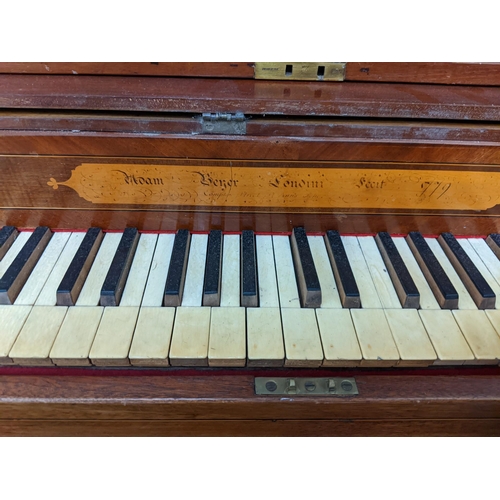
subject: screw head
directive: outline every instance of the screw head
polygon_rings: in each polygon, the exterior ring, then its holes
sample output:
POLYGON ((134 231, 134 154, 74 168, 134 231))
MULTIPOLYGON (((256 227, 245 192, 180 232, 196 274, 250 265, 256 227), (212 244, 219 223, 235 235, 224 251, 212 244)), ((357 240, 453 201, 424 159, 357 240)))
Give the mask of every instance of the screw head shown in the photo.
POLYGON ((265 385, 266 389, 270 392, 274 392, 277 388, 277 384, 273 381, 267 381, 265 385))
POLYGON ((351 382, 347 380, 345 380, 341 382, 341 388, 346 392, 350 392, 353 388, 353 386, 351 382))
POLYGON ((305 389, 309 392, 313 392, 316 388, 316 384, 313 382, 309 381, 305 383, 305 389))

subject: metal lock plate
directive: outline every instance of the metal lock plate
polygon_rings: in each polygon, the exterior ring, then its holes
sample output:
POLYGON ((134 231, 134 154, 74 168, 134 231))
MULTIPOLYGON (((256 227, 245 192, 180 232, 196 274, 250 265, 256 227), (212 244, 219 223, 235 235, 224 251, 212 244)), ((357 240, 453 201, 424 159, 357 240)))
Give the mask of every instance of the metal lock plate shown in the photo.
POLYGON ((359 394, 356 383, 354 378, 350 378, 330 377, 326 378, 286 377, 255 377, 255 391, 257 395, 294 396, 353 396, 359 394))
POLYGON ((254 75, 255 79, 276 80, 328 81, 343 81, 345 77, 345 63, 319 62, 297 62, 293 63, 271 62, 265 62, 263 63, 255 63, 254 75))

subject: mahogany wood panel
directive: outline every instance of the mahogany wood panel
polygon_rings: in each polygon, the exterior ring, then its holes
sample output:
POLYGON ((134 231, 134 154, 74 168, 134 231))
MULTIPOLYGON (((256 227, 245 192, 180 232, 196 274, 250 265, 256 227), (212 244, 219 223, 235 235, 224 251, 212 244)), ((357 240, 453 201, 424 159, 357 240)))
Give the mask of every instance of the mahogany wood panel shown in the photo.
POLYGON ((386 231, 393 235, 406 235, 415 229, 425 235, 434 236, 444 232, 450 232, 458 236, 485 236, 491 233, 500 232, 500 216, 487 217, 440 214, 411 215, 385 214, 360 214, 344 213, 316 214, 274 213, 262 214, 256 213, 252 214, 209 212, 167 212, 159 210, 141 210, 137 211, 117 210, 112 211, 92 210, 66 210, 0 209, 0 225, 11 225, 21 228, 33 228, 39 225, 45 225, 53 229, 68 230, 85 230, 93 226, 101 227, 105 230, 122 230, 127 227, 136 227, 141 231, 175 231, 179 229, 188 229, 201 232, 218 229, 228 232, 239 232, 245 229, 251 229, 259 233, 290 233, 293 227, 301 226, 311 233, 323 233, 330 229, 337 230, 344 235, 376 234, 381 231, 386 231))
POLYGON ((284 420, 273 419, 265 420, 206 420, 202 421, 186 420, 124 420, 120 421, 110 420, 20 420, 0 420, 0 436, 65 437, 81 436, 96 437, 121 436, 126 437, 133 436, 156 437, 171 436, 188 437, 219 436, 257 436, 280 436, 284 437, 301 436, 347 436, 351 437, 392 436, 479 436, 500 436, 500 419, 414 420, 284 420))
POLYGON ((62 376, 0 376, 0 434, 5 435, 498 435, 500 431, 500 376, 392 376, 356 375, 359 396, 348 398, 289 397, 285 399, 254 395, 252 376, 204 376, 201 372, 199 376, 62 376))
POLYGON ((112 75, 135 76, 175 76, 188 77, 253 78, 254 74, 254 63, 236 62, 104 62, 61 62, 53 63, 47 62, 13 63, 0 63, 0 73, 82 75, 112 75))
POLYGON ((407 82, 441 84, 484 85, 500 85, 500 63, 430 63, 420 62, 406 63, 402 62, 394 63, 374 62, 370 63, 356 62, 346 63, 345 81, 384 82, 407 82))
POLYGON ((190 79, 146 77, 131 78, 119 77, 82 76, 78 78, 61 75, 0 75, 0 107, 11 108, 135 111, 197 113, 210 112, 241 112, 252 114, 379 117, 407 119, 432 119, 497 121, 500 111, 500 88, 493 87, 461 86, 451 88, 447 86, 415 84, 391 84, 348 82, 325 85, 320 82, 296 82, 208 79, 190 79))
POLYGON ((329 138, 298 135, 294 137, 280 136, 235 136, 213 135, 187 136, 166 134, 94 132, 64 131, 50 132, 28 131, 10 131, 0 130, 0 155, 67 155, 166 158, 192 158, 237 160, 322 161, 380 161, 410 163, 418 162, 431 163, 450 163, 500 165, 500 149, 495 139, 484 142, 468 140, 452 141, 421 141, 411 138, 375 140, 365 137, 329 138))
MULTIPOLYGON (((358 143, 411 143, 415 145, 426 144, 472 146, 500 146, 500 125, 488 122, 477 124, 458 122, 438 122, 354 119, 350 118, 272 118, 252 117, 246 124, 246 135, 260 140, 264 137, 284 137, 333 141, 345 141, 358 143)), ((43 133, 50 134, 55 132, 72 137, 87 133, 100 133, 113 132, 117 136, 122 133, 134 134, 138 138, 145 134, 155 134, 166 140, 166 134, 171 134, 173 138, 186 134, 203 135, 201 119, 146 113, 112 113, 104 114, 61 112, 0 111, 0 135, 4 133, 43 133)))
MULTIPOLYGON (((161 62, 157 63, 145 62, 109 62, 105 63, 81 62, 62 62, 52 63, 48 62, 16 63, 0 63, 0 73, 25 74, 97 75, 134 76, 171 76, 194 77, 245 78, 254 79, 254 63, 250 62, 212 62, 161 62)), ((496 63, 411 62, 347 62, 346 67, 345 81, 381 82, 396 82, 473 85, 500 85, 500 65, 496 63)))
MULTIPOLYGON (((66 186, 59 186, 56 191, 48 184, 53 177, 58 182, 66 181, 71 175, 71 170, 83 163, 140 164, 145 162, 141 159, 113 157, 103 158, 80 156, 67 157, 57 156, 20 156, 0 156, 0 174, 2 178, 0 213, 0 223, 20 227, 32 227, 44 224, 55 229, 85 229, 92 226, 120 230, 132 226, 141 230, 172 231, 183 228, 199 231, 218 229, 226 231, 240 231, 244 229, 252 229, 258 232, 288 232, 295 226, 304 226, 309 232, 323 232, 329 229, 336 229, 343 233, 375 233, 379 231, 387 231, 393 234, 405 234, 415 229, 425 234, 435 234, 448 231, 460 235, 464 234, 475 235, 496 232, 500 229, 499 206, 481 212, 441 210, 381 210, 348 208, 314 209, 252 208, 244 212, 238 207, 229 207, 223 211, 215 207, 96 204, 81 198, 76 191, 66 186)), ((188 165, 190 160, 156 158, 145 163, 188 165)), ((393 163, 384 164, 386 168, 428 168, 426 164, 393 163)), ((343 168, 366 167, 367 163, 321 163, 322 166, 333 166, 343 168)), ((450 168, 467 171, 473 167, 466 165, 431 165, 436 170, 450 168)), ((280 162, 269 165, 309 167, 313 164, 280 162)), ((201 165, 218 165, 216 160, 196 160, 201 165)), ((262 163, 243 162, 242 165, 262 166, 262 163)), ((487 166, 476 166, 480 170, 489 170, 487 166)), ((234 159, 232 166, 238 165, 234 159)))

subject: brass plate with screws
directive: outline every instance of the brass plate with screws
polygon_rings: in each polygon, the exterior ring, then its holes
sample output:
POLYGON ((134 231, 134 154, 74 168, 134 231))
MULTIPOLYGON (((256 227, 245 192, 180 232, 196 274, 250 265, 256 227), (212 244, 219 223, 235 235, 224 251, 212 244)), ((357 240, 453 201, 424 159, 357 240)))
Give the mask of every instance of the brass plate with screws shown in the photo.
POLYGON ((359 394, 356 383, 354 378, 342 378, 338 377, 318 378, 310 378, 302 377, 298 378, 292 377, 255 377, 255 391, 257 395, 294 396, 351 396, 359 394))
POLYGON ((292 63, 270 62, 256 62, 254 72, 255 79, 274 80, 332 81, 343 81, 345 77, 345 63, 319 62, 298 62, 292 63))

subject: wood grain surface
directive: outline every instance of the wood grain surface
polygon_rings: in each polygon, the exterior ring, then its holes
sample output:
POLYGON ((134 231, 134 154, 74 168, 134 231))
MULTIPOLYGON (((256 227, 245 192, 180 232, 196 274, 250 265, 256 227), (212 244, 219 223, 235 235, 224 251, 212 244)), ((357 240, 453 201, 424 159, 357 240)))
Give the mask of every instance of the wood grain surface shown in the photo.
MULTIPOLYGON (((347 141, 361 143, 377 142, 406 144, 410 142, 416 146, 423 144, 477 146, 491 146, 500 143, 500 126, 495 123, 438 122, 417 120, 367 119, 352 117, 285 117, 253 116, 246 122, 246 136, 279 136, 281 141, 286 137, 302 137, 310 143, 327 137, 331 141, 347 141)), ((104 137, 110 139, 121 133, 131 134, 127 138, 140 138, 146 134, 165 140, 165 134, 177 134, 182 138, 182 134, 200 135, 203 131, 201 120, 197 117, 149 113, 105 112, 99 113, 68 111, 47 110, 34 111, 9 109, 0 111, 0 127, 1 135, 11 131, 16 138, 21 130, 31 136, 37 133, 50 133, 57 132, 66 137, 84 137, 90 133, 115 133, 104 137)), ((139 154, 150 156, 146 149, 139 154)), ((236 141, 242 137, 233 137, 236 141)), ((198 156, 196 150, 192 154, 198 156)), ((209 141, 211 136, 205 136, 209 141)), ((66 153, 61 149, 60 154, 66 153)), ((222 137, 227 141, 229 137, 222 137)))
MULTIPOLYGON (((433 133, 420 127, 418 123, 406 128, 411 134, 401 133, 398 128, 394 133, 382 127, 361 124, 361 132, 347 126, 336 136, 329 137, 318 134, 307 123, 302 128, 298 122, 296 129, 286 134, 276 130, 269 130, 269 135, 226 136, 222 135, 197 135, 185 136, 182 129, 172 134, 142 132, 140 125, 135 133, 121 133, 78 130, 0 130, 0 151, 2 155, 65 155, 165 158, 183 158, 298 161, 385 161, 445 163, 500 164, 500 135, 493 125, 471 129, 464 127, 450 131, 448 127, 440 128, 433 133), (427 135, 426 140, 418 140, 410 136, 427 135), (446 140, 449 131, 451 140, 446 140)), ((330 129, 335 131, 337 124, 331 123, 330 129)))
MULTIPOLYGON (((326 209, 271 207, 226 207, 222 209, 215 206, 180 206, 116 205, 97 204, 84 200, 72 189, 63 185, 53 188, 57 183, 68 179, 75 168, 83 162, 89 163, 176 165, 194 164, 204 166, 229 164, 227 160, 207 159, 197 160, 154 158, 117 157, 99 158, 86 156, 0 155, 0 173, 3 179, 1 191, 0 224, 21 227, 44 225, 58 229, 86 229, 92 226, 121 230, 130 225, 142 230, 174 231, 182 227, 198 231, 217 229, 236 231, 251 229, 261 232, 288 232, 295 226, 304 226, 308 232, 322 232, 335 228, 343 233, 374 233, 378 231, 387 231, 393 234, 405 234, 416 229, 424 234, 436 234, 447 231, 460 235, 485 235, 500 230, 498 215, 500 211, 498 206, 479 212, 472 210, 451 210, 446 205, 440 210, 368 209, 333 207, 326 209)), ((438 180, 440 169, 444 174, 451 170, 462 171, 465 175, 472 169, 479 171, 496 171, 495 159, 491 159, 492 163, 473 166, 467 163, 455 163, 395 162, 379 164, 390 169, 433 170, 438 180)), ((374 168, 376 162, 292 162, 285 160, 258 162, 232 160, 231 165, 295 167, 310 168, 317 164, 323 167, 348 168, 374 168)), ((201 149, 207 145, 222 149, 224 141, 212 143, 201 139, 198 145, 201 149)), ((479 155, 485 152, 479 147, 479 155)), ((206 150, 207 156, 213 152, 206 150)))
MULTIPOLYGON (((0 194, 0 224, 26 228, 44 225, 57 229, 85 229, 94 226, 118 231, 131 226, 141 230, 172 231, 177 229, 273 232, 290 232, 294 226, 302 226, 311 234, 334 228, 344 234, 375 234, 378 230, 400 235, 416 229, 425 235, 449 232, 478 236, 500 231, 500 207, 483 211, 417 210, 281 210, 267 208, 247 212, 189 207, 184 211, 174 206, 146 207, 91 204, 65 185, 55 190, 46 183, 52 178, 64 182, 82 161, 98 163, 205 163, 270 161, 285 166, 323 162, 349 168, 384 162, 392 168, 416 169, 497 171, 500 164, 500 64, 424 63, 347 63, 345 83, 253 81, 253 63, 0 63, 0 194), (248 115, 246 136, 204 135, 200 113, 238 112, 248 115)), ((500 379, 496 367, 487 371, 407 372, 395 374, 361 369, 344 376, 355 376, 360 396, 345 398, 296 397, 278 398, 254 395, 254 372, 195 369, 149 372, 92 369, 84 373, 56 367, 37 369, 5 366, 0 377, 0 434, 45 436, 170 435, 194 436, 209 435, 455 435, 500 436, 500 379)), ((280 373, 297 376, 306 372, 287 369, 280 373)))
POLYGON ((129 376, 125 377, 103 376, 0 376, 0 434, 5 435, 500 435, 500 378, 496 375, 460 376, 400 376, 360 375, 355 377, 360 396, 346 398, 294 397, 281 398, 254 395, 252 376, 202 376, 129 376))
POLYGON ((483 237, 490 233, 500 231, 500 221, 498 216, 487 217, 457 214, 434 214, 418 215, 393 213, 389 214, 356 214, 340 212, 331 212, 327 214, 304 213, 300 214, 290 213, 256 213, 250 214, 215 212, 167 212, 161 209, 139 210, 135 211, 119 210, 113 211, 97 209, 89 210, 31 209, 8 209, 0 209, 0 223, 14 225, 20 228, 33 228, 39 225, 43 225, 62 230, 85 230, 89 227, 98 225, 105 230, 120 231, 127 227, 136 227, 142 231, 161 231, 172 232, 182 228, 198 232, 207 232, 215 228, 228 232, 238 232, 245 229, 253 230, 259 233, 290 233, 293 227, 301 226, 311 233, 322 233, 331 229, 337 230, 343 235, 367 234, 374 235, 380 231, 386 231, 394 235, 406 235, 409 231, 418 230, 425 235, 437 235, 446 230, 458 236, 470 235, 483 237))
POLYGON ((114 62, 99 63, 87 62, 47 63, 37 62, 13 63, 0 63, 0 73, 39 74, 93 75, 153 76, 173 76, 253 78, 254 73, 254 63, 210 62, 124 62, 120 63, 114 62))
POLYGON ((81 76, 77 78, 61 75, 0 75, 0 108, 63 110, 125 111, 132 112, 232 113, 309 116, 352 116, 372 118, 497 121, 500 109, 500 88, 491 86, 459 86, 453 87, 437 85, 348 82, 325 85, 320 82, 294 82, 193 78, 188 79, 148 77, 131 78, 110 76, 81 76))
POLYGON ((453 85, 500 85, 500 63, 461 63, 445 62, 433 63, 423 62, 413 63, 395 62, 391 63, 381 62, 364 63, 360 62, 351 62, 346 64, 346 80, 351 81, 382 82, 402 82, 431 83, 453 85))
POLYGON ((284 420, 278 419, 256 420, 216 420, 188 421, 183 419, 166 421, 160 420, 102 420, 98 421, 88 420, 32 420, 14 421, 0 420, 0 436, 61 437, 85 437, 141 436, 148 437, 202 437, 206 436, 229 437, 249 436, 262 437, 324 436, 341 437, 399 436, 470 437, 496 436, 500 435, 498 419, 409 420, 365 420, 361 421, 345 419, 325 420, 284 420))
MULTIPOLYGON (((254 78, 254 63, 249 62, 245 63, 172 62, 109 63, 63 63, 59 62, 55 63, 13 63, 0 63, 0 73, 28 74, 105 75, 141 76, 219 77, 224 78, 254 78)), ((386 82, 402 82, 473 85, 500 85, 500 65, 496 63, 483 63, 423 62, 419 63, 391 62, 346 62, 345 81, 386 82)))

